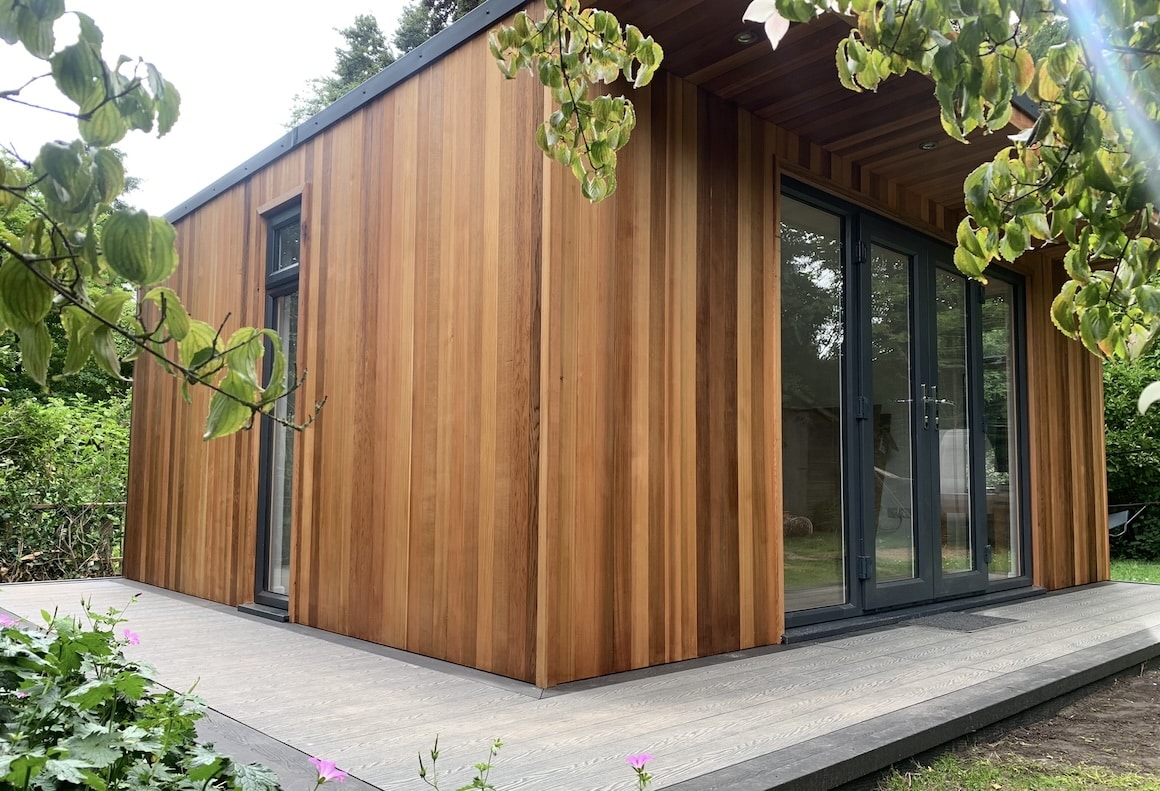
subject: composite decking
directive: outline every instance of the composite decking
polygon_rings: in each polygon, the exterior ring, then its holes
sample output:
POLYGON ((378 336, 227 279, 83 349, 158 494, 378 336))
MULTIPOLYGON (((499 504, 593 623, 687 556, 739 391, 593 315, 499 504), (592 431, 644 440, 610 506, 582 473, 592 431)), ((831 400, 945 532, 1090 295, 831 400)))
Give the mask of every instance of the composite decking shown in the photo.
POLYGON ((471 764, 485 757, 492 738, 505 741, 491 779, 504 790, 631 788, 634 779, 623 758, 632 752, 650 752, 657 787, 755 789, 829 787, 1160 654, 1160 586, 1109 582, 971 611, 991 619, 918 620, 827 640, 741 653, 541 691, 531 686, 300 626, 274 623, 225 607, 121 579, 7 585, 0 592, 0 608, 37 622, 39 610, 77 611, 83 598, 99 609, 123 605, 140 591, 127 613, 128 625, 142 637, 129 654, 155 665, 159 682, 178 690, 193 687, 219 715, 219 747, 232 740, 253 747, 255 755, 293 764, 300 752, 329 758, 363 782, 384 789, 419 788, 416 755, 439 737, 441 767, 452 773, 444 787, 454 788, 468 781, 471 764))

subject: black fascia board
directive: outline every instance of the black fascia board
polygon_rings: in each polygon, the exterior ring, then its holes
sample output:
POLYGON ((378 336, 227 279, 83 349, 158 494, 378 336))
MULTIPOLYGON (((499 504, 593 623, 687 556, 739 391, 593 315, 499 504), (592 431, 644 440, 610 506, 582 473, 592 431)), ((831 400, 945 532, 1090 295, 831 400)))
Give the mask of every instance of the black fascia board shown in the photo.
POLYGON ((351 91, 200 191, 165 214, 167 221, 176 222, 243 181, 298 146, 377 98, 495 25, 501 20, 528 4, 529 0, 487 0, 479 6, 405 55, 382 71, 351 91))

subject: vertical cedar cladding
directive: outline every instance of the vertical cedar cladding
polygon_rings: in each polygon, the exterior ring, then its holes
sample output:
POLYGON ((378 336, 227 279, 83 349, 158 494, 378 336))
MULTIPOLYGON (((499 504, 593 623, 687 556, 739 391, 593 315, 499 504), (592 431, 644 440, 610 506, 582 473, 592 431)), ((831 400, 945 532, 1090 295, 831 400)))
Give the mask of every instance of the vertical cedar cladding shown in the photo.
MULTIPOLYGON (((329 401, 297 446, 290 609, 295 621, 520 678, 532 679, 538 399, 538 307, 543 158, 534 145, 534 120, 542 108, 542 91, 532 80, 507 83, 490 64, 485 37, 464 45, 178 222, 181 266, 175 285, 196 316, 215 322, 230 314, 225 330, 263 322, 264 227, 257 209, 304 184, 299 364, 308 377, 298 399, 301 415, 323 396, 329 401)), ((208 399, 202 393, 184 407, 174 381, 144 364, 137 382, 126 576, 230 604, 253 598, 257 498, 257 432, 204 444, 200 438, 208 399)))
POLYGON ((543 438, 541 452, 541 509, 538 683, 542 685, 778 641, 781 634, 780 529, 773 529, 779 460, 776 426, 776 282, 773 215, 775 188, 768 126, 676 78, 660 75, 650 90, 636 95, 639 124, 632 142, 621 154, 618 193, 599 207, 586 204, 569 172, 548 169, 544 226, 543 438))

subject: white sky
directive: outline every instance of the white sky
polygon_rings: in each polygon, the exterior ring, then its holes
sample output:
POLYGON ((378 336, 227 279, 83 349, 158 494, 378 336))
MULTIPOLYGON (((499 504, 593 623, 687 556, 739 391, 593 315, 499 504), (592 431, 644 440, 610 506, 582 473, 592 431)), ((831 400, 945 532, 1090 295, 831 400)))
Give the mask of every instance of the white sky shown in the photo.
MULTIPOLYGON (((107 62, 114 63, 120 53, 152 62, 181 92, 181 116, 172 132, 163 138, 132 131, 118 147, 127 152, 126 171, 144 181, 129 201, 156 214, 165 213, 283 135, 294 95, 304 90, 309 79, 332 71, 335 47, 342 41, 335 28, 348 26, 358 13, 373 13, 389 39, 404 0, 196 0, 67 0, 68 10, 87 12, 106 35, 103 50, 107 62)), ((43 142, 55 138, 76 139, 75 121, 0 101, 0 143, 31 160, 43 142)), ((11 47, 0 41, 0 89, 13 89, 40 71, 44 64, 28 55, 20 45, 11 47)), ((75 32, 63 21, 58 26, 58 48, 75 41, 75 32)), ((42 100, 66 110, 70 104, 60 96, 45 92, 42 100)))

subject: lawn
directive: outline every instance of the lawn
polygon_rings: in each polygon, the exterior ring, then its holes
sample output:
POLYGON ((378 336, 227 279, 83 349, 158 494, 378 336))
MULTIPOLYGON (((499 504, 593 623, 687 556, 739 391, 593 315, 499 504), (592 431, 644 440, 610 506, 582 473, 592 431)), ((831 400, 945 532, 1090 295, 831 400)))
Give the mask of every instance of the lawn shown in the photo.
POLYGON ((1160 563, 1130 560, 1112 560, 1111 565, 1111 580, 1152 583, 1160 583, 1160 563))

